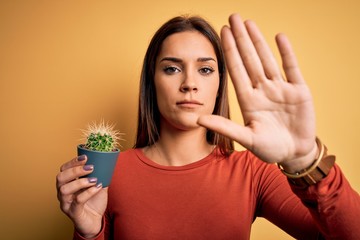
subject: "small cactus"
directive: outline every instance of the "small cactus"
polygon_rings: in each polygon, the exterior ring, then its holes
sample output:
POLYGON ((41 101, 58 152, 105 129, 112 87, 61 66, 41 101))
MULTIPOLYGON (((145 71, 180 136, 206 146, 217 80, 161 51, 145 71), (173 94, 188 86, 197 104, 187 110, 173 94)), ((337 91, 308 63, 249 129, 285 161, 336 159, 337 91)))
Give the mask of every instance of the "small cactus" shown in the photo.
POLYGON ((86 130, 82 130, 85 140, 86 138, 86 142, 83 146, 84 148, 95 151, 105 152, 109 152, 117 150, 118 144, 119 146, 118 141, 122 139, 120 137, 121 133, 119 131, 115 130, 114 129, 114 124, 110 125, 110 124, 104 122, 104 120, 102 120, 98 123, 94 122, 88 125, 87 129, 86 130))

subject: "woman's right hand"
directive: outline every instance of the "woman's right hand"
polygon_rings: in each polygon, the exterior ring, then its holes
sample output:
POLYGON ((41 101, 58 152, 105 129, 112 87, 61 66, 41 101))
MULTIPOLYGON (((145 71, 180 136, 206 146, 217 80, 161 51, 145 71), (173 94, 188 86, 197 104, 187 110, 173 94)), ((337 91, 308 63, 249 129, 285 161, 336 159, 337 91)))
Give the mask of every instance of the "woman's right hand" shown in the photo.
POLYGON ((60 173, 57 174, 56 181, 57 195, 61 209, 73 222, 77 231, 86 238, 95 237, 101 230, 102 224, 102 220, 107 204, 108 193, 107 192, 107 188, 102 188, 102 184, 97 182, 97 178, 80 178, 81 176, 85 176, 93 171, 93 165, 85 165, 87 160, 86 156, 82 155, 71 160, 62 165, 60 169, 60 173))

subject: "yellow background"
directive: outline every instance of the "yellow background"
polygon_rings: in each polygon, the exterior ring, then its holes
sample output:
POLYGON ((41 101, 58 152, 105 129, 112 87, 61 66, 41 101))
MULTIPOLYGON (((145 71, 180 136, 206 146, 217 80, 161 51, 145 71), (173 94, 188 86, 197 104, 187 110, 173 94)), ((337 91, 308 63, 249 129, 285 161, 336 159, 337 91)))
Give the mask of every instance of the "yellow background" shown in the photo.
MULTIPOLYGON (((88 122, 102 118, 117 123, 116 128, 126 133, 122 150, 130 148, 134 140, 137 112, 138 80, 143 57, 148 43, 154 32, 163 22, 176 15, 188 13, 201 15, 210 21, 218 32, 231 12, 240 12, 244 18, 251 18, 257 22, 274 51, 273 35, 280 31, 287 33, 295 49, 303 73, 313 93, 317 117, 317 133, 337 157, 337 161, 356 190, 360 190, 359 163, 360 83, 359 71, 360 41, 360 3, 356 0, 307 0, 299 1, 277 0, 232 0, 210 1, 206 0, 160 1, 110 1, 90 0, 74 1, 36 1, 2 0, 0 6, 0 159, 1 166, 0 229, 1 239, 71 239, 73 225, 59 209, 55 188, 55 177, 61 164, 76 155, 76 145, 80 143, 80 129, 85 127, 88 122)), ((264 220, 258 219, 254 225, 251 239, 292 239, 264 220)), ((232 94, 232 115, 235 120, 242 122, 235 100, 232 94)))

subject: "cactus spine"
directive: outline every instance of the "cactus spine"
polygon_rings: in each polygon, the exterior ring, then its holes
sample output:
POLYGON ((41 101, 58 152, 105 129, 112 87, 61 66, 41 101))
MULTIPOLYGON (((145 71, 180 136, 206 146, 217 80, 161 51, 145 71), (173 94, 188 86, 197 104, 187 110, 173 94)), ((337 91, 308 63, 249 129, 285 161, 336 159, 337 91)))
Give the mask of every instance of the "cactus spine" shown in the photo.
POLYGON ((98 123, 94 122, 88 125, 87 129, 82 131, 85 139, 86 139, 86 144, 85 142, 84 148, 95 151, 106 152, 110 152, 116 150, 118 146, 118 141, 121 140, 119 131, 115 130, 114 129, 114 124, 110 125, 110 124, 104 122, 104 120, 102 120, 98 123))

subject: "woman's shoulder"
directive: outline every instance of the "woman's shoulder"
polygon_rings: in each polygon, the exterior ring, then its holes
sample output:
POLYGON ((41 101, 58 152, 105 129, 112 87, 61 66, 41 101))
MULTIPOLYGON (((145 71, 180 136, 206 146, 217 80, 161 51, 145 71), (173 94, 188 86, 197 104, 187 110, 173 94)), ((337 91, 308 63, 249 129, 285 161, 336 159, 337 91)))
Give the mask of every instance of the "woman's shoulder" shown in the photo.
POLYGON ((126 155, 136 154, 136 150, 137 151, 141 149, 134 148, 131 148, 123 150, 119 153, 121 154, 126 155))
POLYGON ((254 155, 251 151, 247 150, 234 150, 227 158, 231 161, 236 161, 234 162, 241 161, 249 163, 260 164, 265 163, 262 161, 254 155))
POLYGON ((254 172, 254 174, 257 172, 262 172, 274 169, 275 164, 269 164, 263 161, 253 154, 251 151, 247 150, 235 150, 227 157, 227 162, 228 160, 229 164, 236 165, 241 165, 241 168, 245 168, 254 172))
POLYGON ((142 151, 140 148, 131 148, 123 150, 122 150, 119 155, 119 160, 123 160, 121 161, 128 159, 138 158, 142 151))

